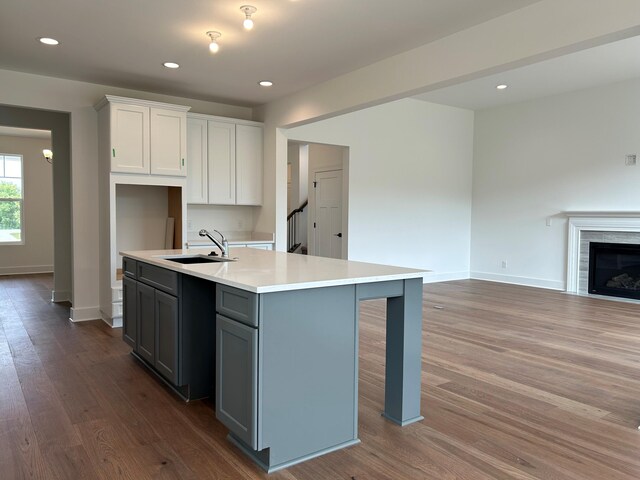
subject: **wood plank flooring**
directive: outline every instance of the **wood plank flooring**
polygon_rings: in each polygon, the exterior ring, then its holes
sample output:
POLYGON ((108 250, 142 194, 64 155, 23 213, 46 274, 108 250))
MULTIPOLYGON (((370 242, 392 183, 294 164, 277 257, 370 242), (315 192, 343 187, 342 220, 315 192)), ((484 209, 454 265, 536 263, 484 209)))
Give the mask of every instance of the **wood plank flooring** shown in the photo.
POLYGON ((0 277, 0 479, 248 479, 299 480, 506 479, 637 480, 640 476, 640 332, 640 306, 523 287, 476 281, 464 281, 425 285, 424 298, 422 422, 401 429, 382 419, 384 376, 384 301, 364 302, 361 309, 359 426, 362 443, 268 476, 226 441, 226 429, 216 421, 210 402, 182 403, 132 359, 118 329, 112 330, 100 321, 75 324, 68 322, 68 307, 50 304, 51 276, 0 277))

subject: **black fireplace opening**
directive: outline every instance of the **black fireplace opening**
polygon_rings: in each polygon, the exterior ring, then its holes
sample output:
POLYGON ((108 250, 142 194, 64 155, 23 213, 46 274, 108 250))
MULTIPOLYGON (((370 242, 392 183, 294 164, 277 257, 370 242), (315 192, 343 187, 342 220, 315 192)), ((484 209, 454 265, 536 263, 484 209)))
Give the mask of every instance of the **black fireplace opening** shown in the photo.
POLYGON ((635 299, 640 300, 640 245, 636 244, 601 243, 591 241, 589 251, 589 274, 588 293, 635 299))

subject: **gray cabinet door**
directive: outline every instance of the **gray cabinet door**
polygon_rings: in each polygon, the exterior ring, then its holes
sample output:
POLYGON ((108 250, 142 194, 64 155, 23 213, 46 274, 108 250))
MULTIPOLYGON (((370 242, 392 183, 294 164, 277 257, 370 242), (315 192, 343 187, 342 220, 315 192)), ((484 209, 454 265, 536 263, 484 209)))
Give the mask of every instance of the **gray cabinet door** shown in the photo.
POLYGON ((137 337, 137 347, 136 351, 140 357, 154 365, 155 357, 155 289, 147 285, 138 282, 137 287, 137 318, 138 322, 137 337))
POLYGON ((257 451, 257 388, 258 330, 217 314, 216 321, 216 337, 217 341, 216 362, 216 417, 241 440, 253 449, 257 451))
POLYGON ((123 340, 128 344, 135 349, 136 348, 137 332, 137 301, 137 282, 131 278, 123 277, 123 340))
POLYGON ((173 384, 179 384, 177 376, 178 368, 178 325, 179 321, 178 300, 177 298, 160 291, 156 289, 155 296, 155 313, 156 335, 155 366, 160 374, 173 384))

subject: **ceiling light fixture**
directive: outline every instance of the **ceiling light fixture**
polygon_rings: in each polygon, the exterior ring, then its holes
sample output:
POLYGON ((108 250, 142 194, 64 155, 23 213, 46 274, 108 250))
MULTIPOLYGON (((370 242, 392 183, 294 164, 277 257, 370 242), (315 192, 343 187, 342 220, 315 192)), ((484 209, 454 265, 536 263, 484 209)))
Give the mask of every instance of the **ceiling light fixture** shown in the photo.
POLYGON ((174 62, 164 62, 163 65, 164 67, 172 69, 176 69, 179 68, 179 64, 174 62))
POLYGON ((504 90, 508 88, 508 85, 504 84, 500 84, 496 86, 496 89, 499 90, 504 90))
POLYGON ((245 18, 243 22, 243 26, 246 30, 250 30, 254 27, 254 22, 252 18, 251 19, 252 14, 256 13, 257 9, 256 7, 249 5, 240 6, 240 10, 245 14, 245 18))
POLYGON ((263 80, 258 82, 260 86, 267 87, 269 87, 273 85, 273 82, 267 80, 263 80))
POLYGON ((53 38, 47 37, 42 37, 38 39, 41 43, 48 45, 53 45, 51 46, 59 45, 59 41, 53 38))
POLYGON ((48 149, 43 149, 43 151, 42 152, 45 159, 48 163, 52 164, 53 153, 52 150, 48 149))
POLYGON ((210 38, 210 40, 209 49, 212 54, 214 54, 218 52, 220 48, 219 43, 218 45, 217 40, 221 37, 221 33, 216 31, 209 31, 206 33, 210 38))

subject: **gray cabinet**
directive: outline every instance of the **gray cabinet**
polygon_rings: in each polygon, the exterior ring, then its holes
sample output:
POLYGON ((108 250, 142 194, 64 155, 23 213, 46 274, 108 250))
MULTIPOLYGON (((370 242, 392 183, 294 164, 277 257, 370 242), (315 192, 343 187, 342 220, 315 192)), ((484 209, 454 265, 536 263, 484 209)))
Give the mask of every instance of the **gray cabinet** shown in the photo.
POLYGON ((258 450, 258 348, 259 332, 258 328, 259 304, 259 295, 224 285, 218 285, 216 292, 216 309, 218 313, 216 317, 216 416, 236 437, 252 449, 258 450))
MULTIPOLYGON (((136 313, 138 328, 137 335, 138 339, 135 350, 143 359, 152 364, 155 364, 155 341, 156 337, 155 332, 155 289, 143 283, 138 282, 137 289, 137 308, 136 313)), ((128 305, 123 308, 128 309, 128 305)))
POLYGON ((218 284, 216 310, 216 416, 230 431, 229 438, 270 472, 307 458, 357 443, 357 308, 355 286, 350 285, 258 294, 218 284))
POLYGON ((217 340, 216 369, 217 384, 216 397, 216 416, 236 437, 244 442, 254 450, 258 448, 257 439, 258 377, 258 330, 218 314, 216 320, 216 336, 217 340))
POLYGON ((215 316, 215 283, 189 276, 182 276, 176 272, 125 257, 123 263, 125 274, 123 281, 123 340, 133 347, 133 354, 160 376, 183 398, 189 400, 211 396, 214 388, 215 316))
POLYGON ((155 323, 156 343, 155 360, 154 365, 160 374, 164 376, 167 380, 174 384, 178 382, 178 299, 161 291, 156 290, 155 295, 155 323))
POLYGON ((137 338, 137 315, 136 311, 137 281, 136 281, 126 276, 123 279, 123 303, 124 307, 123 316, 123 340, 132 347, 136 348, 137 338))

